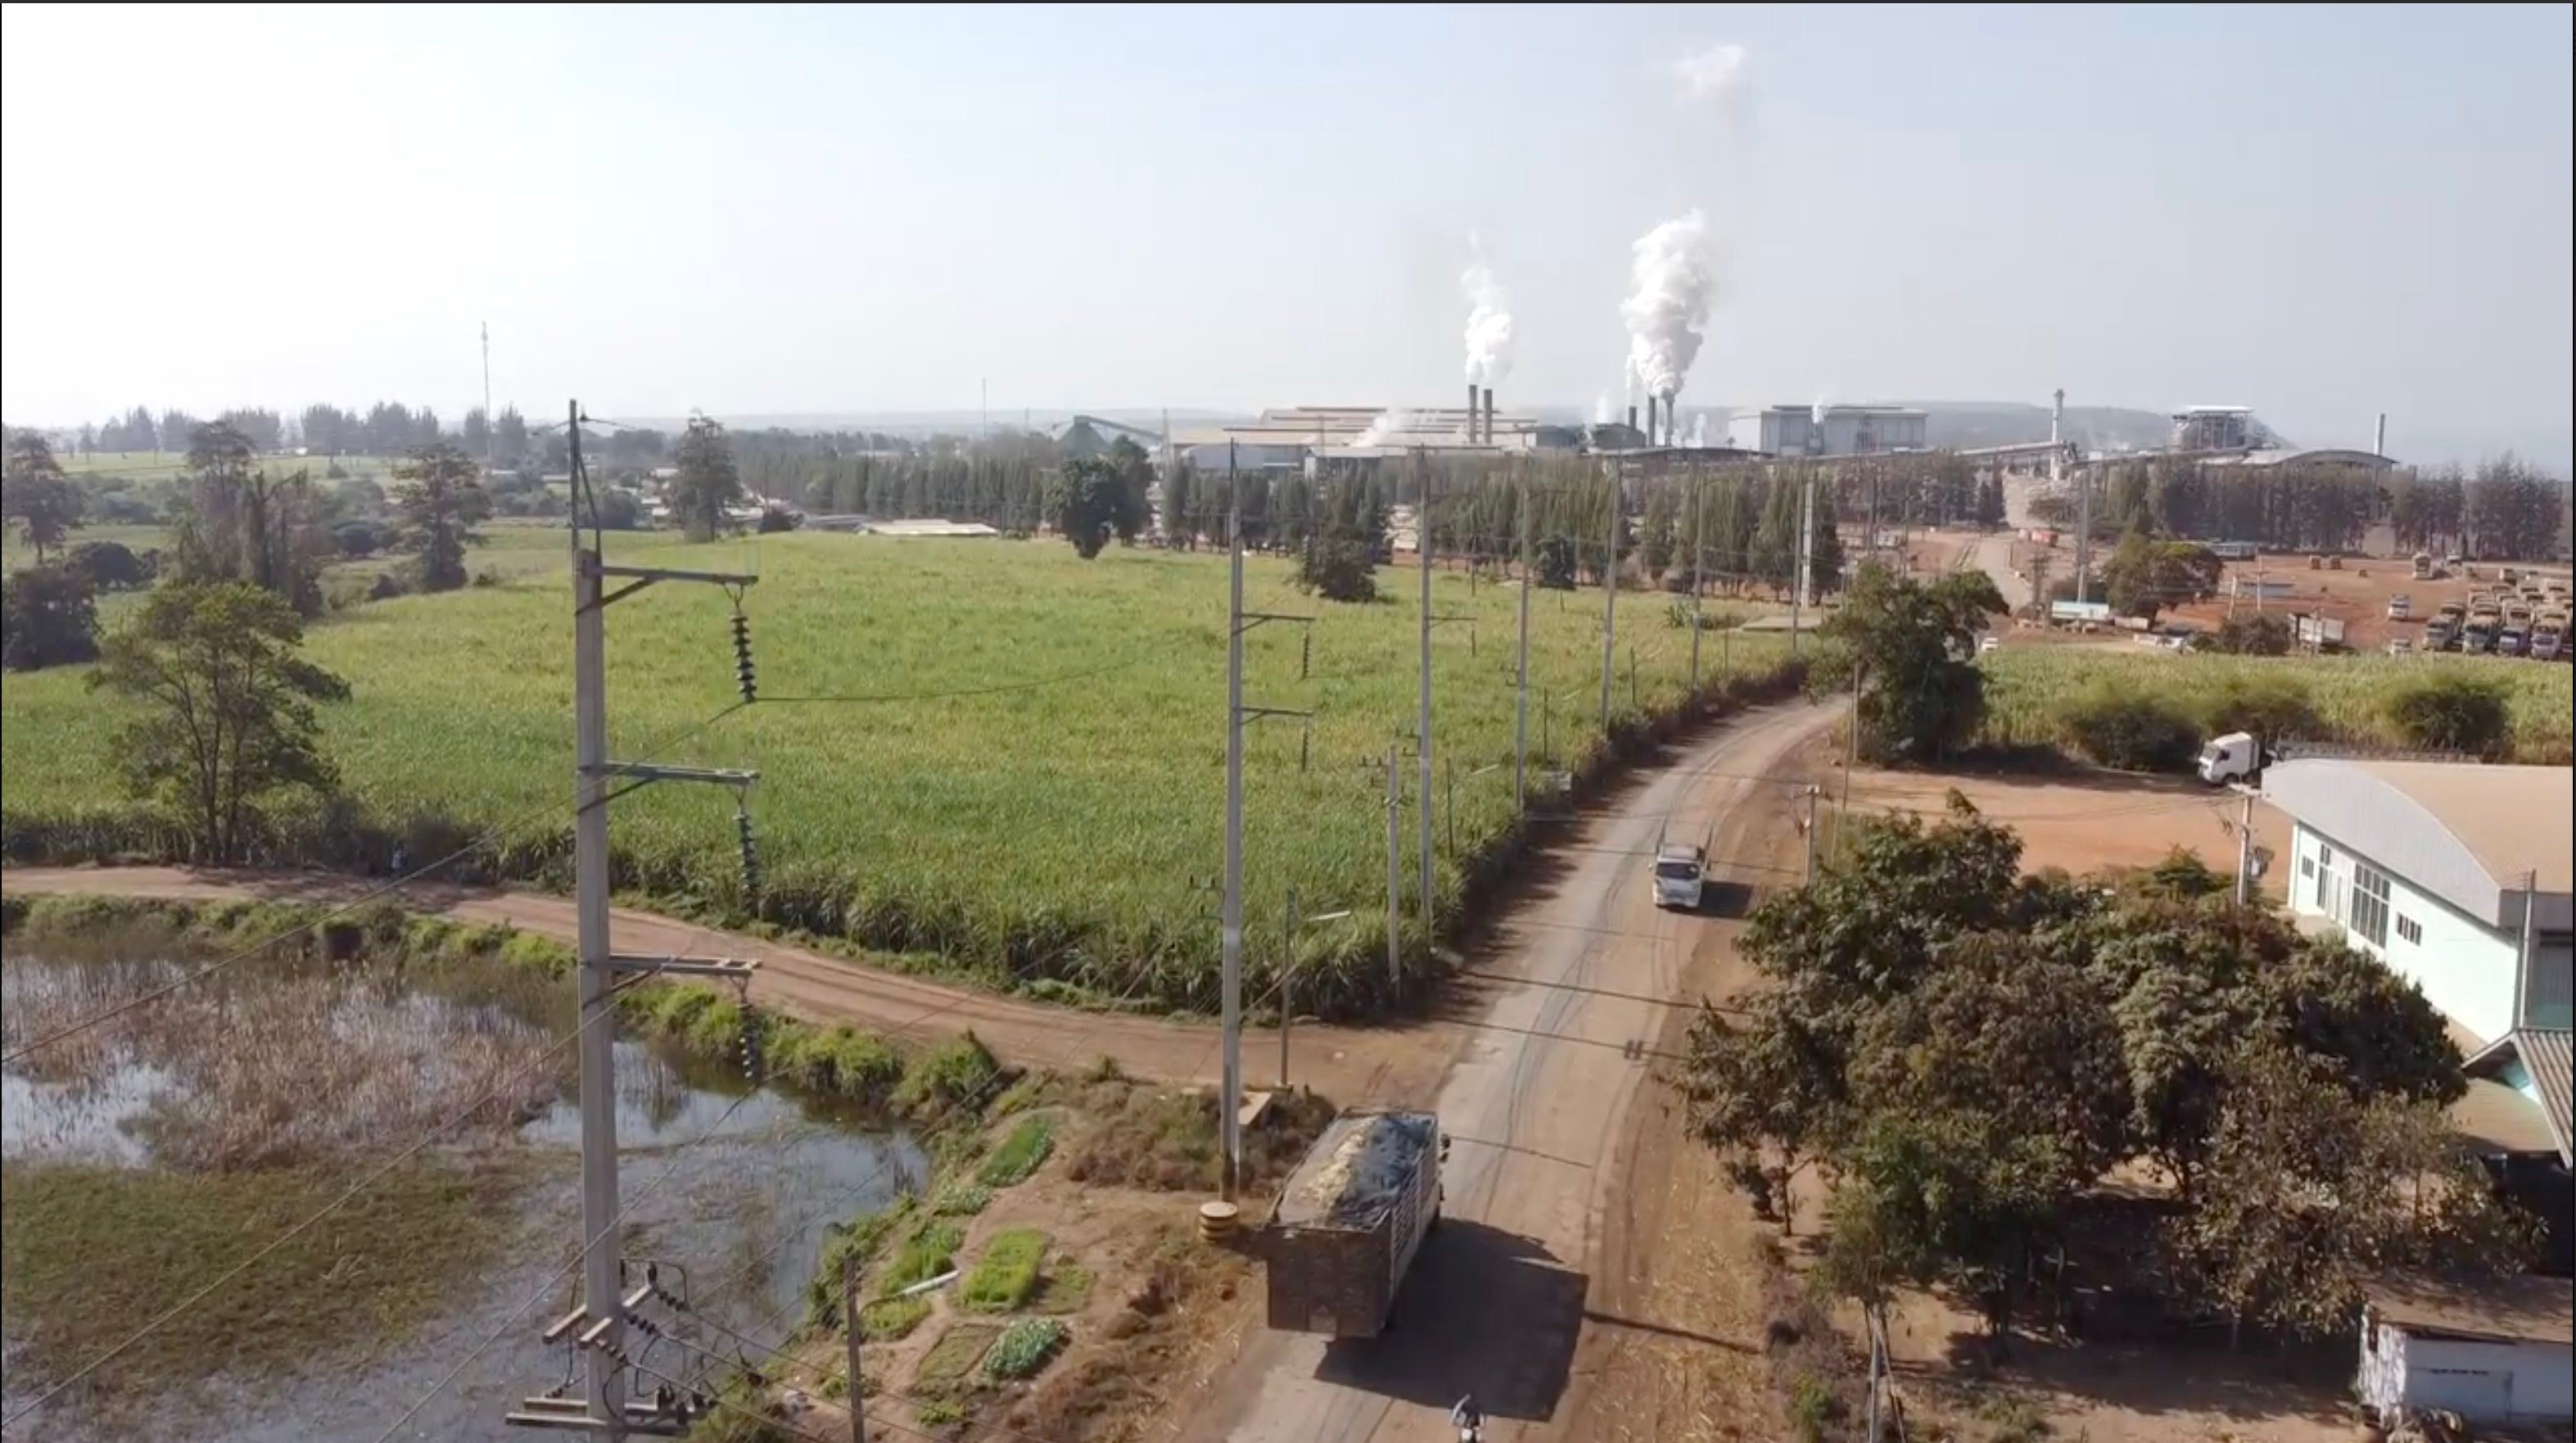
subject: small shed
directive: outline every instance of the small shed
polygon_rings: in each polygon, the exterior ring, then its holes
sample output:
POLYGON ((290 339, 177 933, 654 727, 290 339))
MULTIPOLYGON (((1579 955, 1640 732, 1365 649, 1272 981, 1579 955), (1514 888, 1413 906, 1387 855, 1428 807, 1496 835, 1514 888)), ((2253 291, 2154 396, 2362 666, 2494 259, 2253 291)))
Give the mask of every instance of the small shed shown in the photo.
POLYGON ((2413 1277, 2390 1280, 2372 1289, 2364 1312, 2357 1392, 2384 1419, 2411 1409, 2447 1409, 2473 1422, 2566 1421, 2576 1415, 2571 1379, 2571 1306, 2576 1300, 2569 1278, 2528 1274, 2492 1282, 2459 1282, 2413 1277))

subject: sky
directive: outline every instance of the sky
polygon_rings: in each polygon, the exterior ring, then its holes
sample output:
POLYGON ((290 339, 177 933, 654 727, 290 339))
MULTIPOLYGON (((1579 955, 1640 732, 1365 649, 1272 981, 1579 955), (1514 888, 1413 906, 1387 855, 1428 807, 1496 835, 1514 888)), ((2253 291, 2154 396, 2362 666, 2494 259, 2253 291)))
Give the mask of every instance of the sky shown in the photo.
POLYGON ((1621 389, 1633 243, 1664 221, 1702 211, 1713 296, 1683 405, 1910 399, 2123 405, 2246 404, 2302 445, 2367 445, 2378 411, 2402 459, 2461 459, 2511 446, 2566 470, 2571 429, 2576 203, 2569 7, 1983 8, 1711 7, 764 9, 715 8, 133 9, 10 6, 0 16, 0 406, 13 424, 73 424, 123 410, 399 400, 457 415, 481 397, 477 326, 490 324, 493 399, 551 416, 573 395, 602 417, 1043 410, 1453 404, 1464 379, 1462 270, 1480 253, 1510 300, 1514 358, 1500 404, 1586 406, 1621 389))

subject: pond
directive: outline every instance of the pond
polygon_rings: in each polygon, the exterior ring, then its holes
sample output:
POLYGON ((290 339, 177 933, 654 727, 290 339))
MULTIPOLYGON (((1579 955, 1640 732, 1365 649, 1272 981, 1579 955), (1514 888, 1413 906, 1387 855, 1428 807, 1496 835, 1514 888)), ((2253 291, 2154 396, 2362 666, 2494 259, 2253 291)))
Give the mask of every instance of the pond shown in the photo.
MULTIPOLYGON (((301 1204, 204 1248, 204 1269, 164 1297, 148 1289, 102 1318, 117 1278, 138 1268, 147 1283, 170 1234, 100 1247, 83 1212, 75 1240, 33 1232, 65 1214, 17 1205, 50 1184, 77 1184, 144 1217, 154 1181, 184 1182, 183 1198, 220 1199, 265 1177, 311 1179, 325 1201, 437 1126, 465 1116, 424 1154, 425 1198, 455 1200, 468 1211, 407 1238, 404 1211, 343 1245, 395 1278, 373 1295, 336 1283, 353 1259, 320 1260, 318 1286, 260 1301, 262 1263, 231 1285, 252 1312, 204 1347, 157 1360, 139 1346, 45 1407, 42 1436, 78 1440, 168 1433, 249 1443, 376 1438, 416 1398, 431 1399, 395 1436, 418 1439, 524 1439, 501 1415, 565 1380, 572 1353, 538 1336, 575 1296, 579 1125, 563 982, 491 974, 385 977, 355 967, 262 962, 145 1004, 76 1040, 31 1053, 0 1074, 0 1152, 10 1188, 5 1407, 12 1416, 50 1380, 105 1348, 67 1345, 39 1359, 35 1342, 65 1334, 115 1343, 166 1307, 314 1209, 301 1204), (236 1346, 309 1321, 318 1339, 236 1346)), ((910 1136, 834 1102, 746 1084, 737 1070, 621 1039, 617 1105, 626 1256, 639 1274, 646 1259, 687 1306, 646 1305, 669 1332, 638 1359, 657 1374, 721 1380, 738 1356, 756 1361, 800 1322, 826 1231, 925 1184, 930 1164, 910 1136)), ((185 963, 160 957, 57 957, 11 952, 0 971, 10 1045, 167 983, 185 963)))

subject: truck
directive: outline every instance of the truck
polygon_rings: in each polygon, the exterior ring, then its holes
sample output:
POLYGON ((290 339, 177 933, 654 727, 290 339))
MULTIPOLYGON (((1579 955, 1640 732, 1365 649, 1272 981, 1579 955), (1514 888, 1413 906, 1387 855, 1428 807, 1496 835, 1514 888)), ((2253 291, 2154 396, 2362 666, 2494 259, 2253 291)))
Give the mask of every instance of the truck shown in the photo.
POLYGON ((1658 907, 1695 912, 1703 902, 1709 838, 1706 834, 1698 844, 1672 840, 1659 833, 1654 860, 1653 882, 1655 903, 1658 907))
POLYGON ((1271 1328, 1345 1338, 1371 1338, 1386 1330, 1405 1274, 1438 1221, 1443 1201, 1441 1169, 1449 1148, 1434 1112, 1391 1109, 1350 1109, 1331 1121, 1289 1177, 1257 1235, 1254 1250, 1265 1264, 1268 1321, 1271 1328))
POLYGON ((2411 597, 2404 593, 2391 594, 2387 600, 2385 610, 2386 619, 2396 621, 2411 620, 2411 597))
POLYGON ((2412 578, 2419 580, 2433 579, 2435 569, 2433 557, 2427 552, 2418 551, 2411 557, 2412 578))
POLYGON ((2196 771, 2203 781, 2215 786, 2240 781, 2251 782, 2258 777, 2268 756, 2253 733, 2239 731, 2218 736, 2206 743, 2197 760, 2196 771))

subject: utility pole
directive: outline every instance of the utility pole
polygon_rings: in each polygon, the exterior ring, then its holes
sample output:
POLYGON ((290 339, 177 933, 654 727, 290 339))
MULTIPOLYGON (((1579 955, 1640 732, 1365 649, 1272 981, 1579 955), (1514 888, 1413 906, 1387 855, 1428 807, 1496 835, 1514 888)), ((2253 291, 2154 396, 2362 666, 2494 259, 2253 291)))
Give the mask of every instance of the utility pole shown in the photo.
POLYGON ((1604 581, 1605 603, 1600 692, 1600 723, 1605 739, 1609 736, 1614 664, 1615 630, 1615 604, 1618 591, 1618 537, 1624 489, 1624 459, 1615 462, 1606 515, 1604 581))
POLYGON ((1818 817, 1818 800, 1821 790, 1811 783, 1806 790, 1807 812, 1805 859, 1803 881, 1809 885, 1814 881, 1817 855, 1817 843, 1816 832, 1818 817))
POLYGON ((1390 985, 1399 980, 1402 972, 1400 938, 1401 893, 1402 883, 1400 856, 1401 834, 1401 776, 1397 746, 1390 742, 1387 753, 1386 768, 1387 907, 1386 938, 1390 985))
POLYGON ((486 442, 483 459, 486 478, 490 475, 493 459, 493 440, 496 429, 495 418, 492 413, 489 365, 489 334, 488 321, 481 324, 481 341, 483 408, 486 431, 486 442))
POLYGON ((1279 991, 1279 1086, 1284 1092, 1290 1084, 1290 1028, 1293 1011, 1291 984, 1297 961, 1296 939, 1299 921, 1299 900, 1296 888, 1292 884, 1288 890, 1283 933, 1283 947, 1279 991))
MULTIPOLYGON (((694 975, 747 983, 755 964, 734 959, 630 956, 614 952, 611 935, 608 808, 611 780, 624 779, 632 786, 667 780, 717 784, 740 792, 758 777, 755 772, 615 762, 608 758, 604 614, 606 606, 660 580, 718 584, 738 599, 756 577, 606 564, 602 551, 595 504, 582 457, 582 411, 576 400, 567 407, 567 439, 572 488, 570 537, 574 595, 574 672, 576 715, 576 891, 579 970, 577 1046, 581 1135, 582 1304, 544 1334, 550 1343, 569 1336, 589 1356, 584 1415, 576 1427, 618 1440, 643 1424, 627 1410, 622 1340, 629 1301, 621 1299, 615 1061, 615 997, 620 977, 631 974, 694 975), (585 501, 593 523, 586 543, 580 521, 585 501), (615 593, 603 590, 610 576, 628 580, 615 593)), ((736 610, 737 663, 745 703, 754 699, 748 629, 736 610)), ((747 888, 754 884, 747 813, 742 820, 747 888)))
POLYGON ((1527 710, 1529 675, 1528 647, 1531 592, 1534 586, 1531 499, 1523 486, 1519 499, 1521 554, 1521 588, 1519 597, 1515 713, 1515 797, 1517 810, 1526 814, 1527 710))
POLYGON ((845 1324, 848 1384, 846 1394, 852 1430, 852 1443, 866 1443, 866 1425, 861 1366, 863 1330, 859 1283, 860 1270, 858 1256, 854 1252, 845 1256, 842 1272, 844 1320, 845 1324))
POLYGON ((1803 632, 1803 613, 1809 602, 1810 560, 1813 527, 1814 477, 1811 468, 1802 467, 1792 598, 1792 654, 1796 657, 1801 652, 1803 632))
POLYGON ((2240 819, 2238 825, 2238 852, 2234 898, 2237 905, 2242 908, 2249 902, 2252 877, 2252 807, 2255 794, 2249 789, 2240 788, 2242 799, 2240 819))
POLYGON ((1428 938, 1432 933, 1435 904, 1434 882, 1433 751, 1432 650, 1432 569, 1431 480, 1424 453, 1418 447, 1414 454, 1417 479, 1416 534, 1420 591, 1417 753, 1419 772, 1419 891, 1417 905, 1428 938))
POLYGON ((2092 543, 2092 472, 2087 469, 2078 469, 2076 484, 2079 490, 2078 507, 2078 532, 2076 554, 2076 602, 2090 602, 2090 555, 2092 543))
POLYGON ((1269 620, 1309 622, 1312 617, 1244 612, 1244 557, 1235 443, 1229 443, 1228 467, 1229 615, 1224 872, 1221 926, 1222 963, 1221 984, 1222 1052, 1220 1132, 1224 1155, 1222 1198, 1231 1202, 1237 1197, 1242 1171, 1241 1109, 1241 978, 1243 931, 1243 733, 1246 722, 1264 717, 1311 717, 1309 712, 1246 705, 1243 701, 1243 637, 1248 631, 1269 620))
POLYGON ((1700 668, 1703 549, 1701 475, 1699 462, 1695 458, 1691 464, 1689 494, 1692 511, 1691 535, 1692 557, 1691 651, 1690 656, 1690 707, 1696 714, 1700 693, 1700 668))

